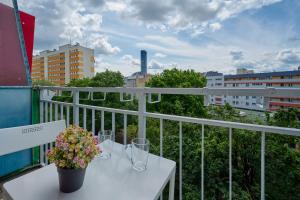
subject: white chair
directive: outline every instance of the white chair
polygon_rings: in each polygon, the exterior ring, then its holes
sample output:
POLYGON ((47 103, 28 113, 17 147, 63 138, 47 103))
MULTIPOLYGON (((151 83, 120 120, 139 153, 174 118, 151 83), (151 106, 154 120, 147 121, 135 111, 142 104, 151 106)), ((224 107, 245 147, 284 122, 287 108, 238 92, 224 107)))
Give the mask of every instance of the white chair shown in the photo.
MULTIPOLYGON (((53 143, 58 135, 60 133, 66 128, 66 124, 65 120, 56 121, 31 125, 0 129, 0 156, 31 148, 38 146, 40 146, 40 154, 39 165, 43 166, 48 164, 47 153, 49 147, 52 148, 53 143)), ((4 197, 0 194, 0 200, 6 199, 10 199, 8 195, 4 194, 3 193, 4 197)), ((2 186, 0 183, 0 192, 2 186)))
MULTIPOLYGON (((58 134, 63 131, 66 127, 65 120, 56 121, 31 125, 0 129, 0 156, 31 148, 42 145, 47 144, 45 145, 51 144, 54 142, 58 134)), ((43 157, 47 152, 44 151, 44 148, 41 148, 40 164, 43 164, 43 157)))

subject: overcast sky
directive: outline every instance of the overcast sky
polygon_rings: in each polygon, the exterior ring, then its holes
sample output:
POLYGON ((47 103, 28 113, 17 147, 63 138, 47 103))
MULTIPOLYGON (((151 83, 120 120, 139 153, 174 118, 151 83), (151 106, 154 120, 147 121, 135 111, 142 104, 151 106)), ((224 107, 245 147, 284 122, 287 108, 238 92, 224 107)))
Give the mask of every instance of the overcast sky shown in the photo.
POLYGON ((139 51, 145 48, 148 52, 148 60, 150 71, 154 73, 174 66, 184 69, 193 69, 200 72, 212 70, 228 73, 234 73, 237 67, 245 67, 260 71, 271 71, 295 69, 300 63, 300 0, 294 0, 162 0, 77 0, 19 0, 20 8, 36 17, 35 46, 35 52, 47 49, 52 49, 69 42, 71 38, 72 43, 78 42, 82 44, 95 49, 97 71, 102 71, 106 69, 118 70, 127 75, 139 70, 139 51))

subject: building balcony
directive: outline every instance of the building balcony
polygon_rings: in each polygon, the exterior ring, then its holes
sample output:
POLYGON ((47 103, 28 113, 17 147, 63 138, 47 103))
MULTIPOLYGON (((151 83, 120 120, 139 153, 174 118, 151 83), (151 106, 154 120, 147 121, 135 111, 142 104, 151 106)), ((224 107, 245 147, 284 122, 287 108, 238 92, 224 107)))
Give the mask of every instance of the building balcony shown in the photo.
MULTIPOLYGON (((294 144, 300 135, 300 129, 227 121, 223 119, 219 120, 203 118, 186 113, 182 115, 156 112, 157 107, 173 95, 188 96, 204 96, 204 105, 209 95, 252 96, 262 96, 266 98, 275 97, 287 97, 291 96, 300 98, 300 89, 268 88, 245 88, 241 89, 235 88, 94 88, 86 87, 82 88, 70 87, 39 87, 39 122, 49 122, 64 119, 67 125, 76 124, 90 131, 96 135, 99 130, 111 129, 114 134, 114 140, 125 145, 134 137, 150 139, 152 153, 174 160, 177 164, 175 199, 193 199, 190 195, 203 199, 214 194, 216 199, 233 199, 241 197, 240 188, 256 188, 256 191, 248 191, 257 199, 264 199, 270 195, 271 188, 284 186, 286 178, 281 182, 274 182, 271 172, 277 171, 279 176, 290 163, 287 162, 272 166, 274 157, 274 138, 282 141, 279 148, 295 152, 295 160, 300 159, 300 154, 298 148, 289 146, 288 140, 294 144), (114 105, 110 100, 118 100, 118 106, 114 105), (225 186, 226 190, 222 191, 217 188, 225 186), (249 148, 254 152, 246 152, 249 148), (219 175, 218 179, 212 176, 219 175), (190 151, 197 148, 196 152, 190 151), (250 168, 240 169, 246 166, 250 168), (244 174, 238 174, 241 170, 244 174), (192 188, 196 193, 191 192, 192 188)), ((46 152, 51 146, 45 145, 40 148, 39 162, 49 164, 46 152)), ((292 199, 295 194, 291 194, 285 199, 292 199)), ((294 179, 296 177, 288 177, 294 179)))

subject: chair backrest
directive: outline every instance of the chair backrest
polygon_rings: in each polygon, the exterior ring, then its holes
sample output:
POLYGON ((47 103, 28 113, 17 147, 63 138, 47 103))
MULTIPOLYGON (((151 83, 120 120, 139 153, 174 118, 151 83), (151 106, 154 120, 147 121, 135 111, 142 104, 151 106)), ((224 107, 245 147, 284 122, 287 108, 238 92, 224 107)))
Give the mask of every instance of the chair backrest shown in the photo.
POLYGON ((54 142, 58 134, 63 131, 66 127, 65 120, 55 121, 51 122, 25 126, 16 127, 0 129, 0 156, 26 149, 35 147, 40 145, 49 143, 54 142))

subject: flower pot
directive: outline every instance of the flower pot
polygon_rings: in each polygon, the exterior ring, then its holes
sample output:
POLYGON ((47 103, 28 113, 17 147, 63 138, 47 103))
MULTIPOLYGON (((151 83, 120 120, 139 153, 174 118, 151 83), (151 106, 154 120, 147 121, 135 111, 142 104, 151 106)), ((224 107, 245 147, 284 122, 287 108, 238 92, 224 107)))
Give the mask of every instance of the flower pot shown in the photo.
POLYGON ((85 175, 86 168, 82 169, 69 169, 57 168, 59 180, 60 191, 66 193, 70 193, 80 189, 83 184, 84 179, 85 175))

